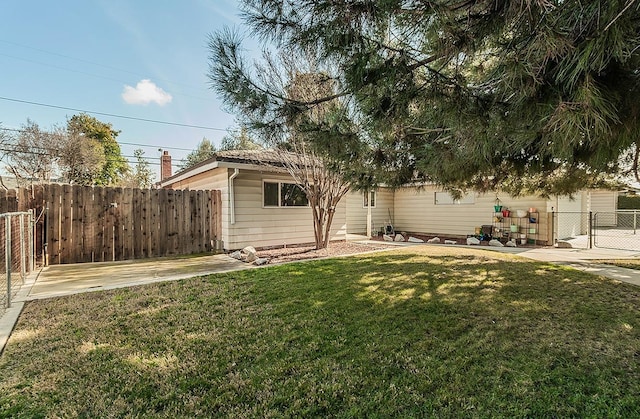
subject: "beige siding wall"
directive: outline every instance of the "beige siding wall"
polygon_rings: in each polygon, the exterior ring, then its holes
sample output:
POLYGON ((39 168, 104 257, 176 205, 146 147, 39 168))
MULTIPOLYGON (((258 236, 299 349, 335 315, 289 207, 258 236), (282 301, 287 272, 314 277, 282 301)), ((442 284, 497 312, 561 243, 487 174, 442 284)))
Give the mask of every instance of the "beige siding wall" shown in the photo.
POLYGON ((591 191, 589 200, 590 206, 589 210, 593 212, 597 226, 602 227, 611 227, 617 225, 617 217, 616 215, 618 194, 616 191, 602 190, 591 191))
MULTIPOLYGON (((364 197, 362 191, 351 191, 343 198, 346 202, 347 212, 347 228, 349 233, 356 234, 366 234, 367 213, 368 209, 362 206, 364 197)), ((376 199, 375 206, 371 209, 372 217, 372 234, 375 235, 380 228, 384 228, 389 219, 389 212, 393 217, 394 205, 394 194, 393 190, 386 188, 379 188, 376 192, 376 199)))
POLYGON ((222 202, 222 234, 223 248, 227 250, 227 245, 229 238, 229 209, 228 168, 218 168, 207 172, 199 174, 177 182, 171 185, 172 189, 208 190, 220 190, 222 202))
POLYGON ((566 239, 587 234, 589 219, 588 217, 589 197, 587 192, 582 191, 570 196, 560 196, 556 198, 556 204, 554 209, 557 213, 556 220, 556 231, 558 239, 566 239))
MULTIPOLYGON (((458 204, 436 205, 435 200, 435 193, 442 191, 434 187, 427 186, 422 188, 402 188, 395 191, 395 202, 393 214, 395 230, 432 235, 438 235, 465 236, 474 233, 476 228, 485 225, 493 224, 496 194, 474 194, 474 204, 458 204)), ((536 208, 539 213, 536 227, 536 239, 543 242, 547 242, 549 223, 547 209, 547 200, 535 197, 512 198, 504 194, 498 194, 502 206, 514 210, 518 209, 527 210, 532 207, 536 208)), ((525 220, 513 220, 517 223, 525 225, 525 220)), ((511 220, 507 220, 506 225, 511 220)))
MULTIPOLYGON (((291 181, 290 176, 239 170, 240 174, 234 179, 235 197, 235 224, 229 226, 229 238, 225 248, 230 249, 239 249, 249 245, 259 248, 263 247, 289 245, 314 242, 313 221, 310 207, 263 207, 263 181, 291 181)), ((343 198, 336 211, 332 225, 331 240, 344 240, 346 236, 346 204, 343 198)))

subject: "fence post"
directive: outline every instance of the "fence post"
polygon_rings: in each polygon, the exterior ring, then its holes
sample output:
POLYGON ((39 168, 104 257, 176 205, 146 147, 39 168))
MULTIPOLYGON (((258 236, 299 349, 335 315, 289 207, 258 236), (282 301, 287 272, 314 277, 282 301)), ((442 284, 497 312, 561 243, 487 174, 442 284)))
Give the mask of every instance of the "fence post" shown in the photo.
POLYGON ((23 282, 26 275, 26 259, 24 233, 24 214, 20 214, 19 217, 20 239, 20 253, 21 273, 23 282))
POLYGON ((588 236, 588 248, 592 250, 593 242, 593 215, 592 211, 589 211, 589 217, 588 236))
POLYGON ((633 230, 633 234, 636 235, 637 223, 637 210, 634 210, 633 215, 634 215, 633 230))
POLYGON ((5 264, 6 268, 7 288, 7 296, 6 307, 9 308, 11 307, 11 257, 12 253, 11 240, 11 216, 7 215, 5 218, 5 264))
POLYGON ((556 216, 556 212, 555 212, 552 207, 551 218, 551 224, 550 222, 551 228, 551 245, 554 246, 556 245, 557 241, 555 235, 555 228, 556 216))
POLYGON ((28 213, 29 213, 28 218, 29 245, 28 249, 29 255, 29 272, 33 272, 35 267, 35 235, 34 210, 29 208, 28 213))

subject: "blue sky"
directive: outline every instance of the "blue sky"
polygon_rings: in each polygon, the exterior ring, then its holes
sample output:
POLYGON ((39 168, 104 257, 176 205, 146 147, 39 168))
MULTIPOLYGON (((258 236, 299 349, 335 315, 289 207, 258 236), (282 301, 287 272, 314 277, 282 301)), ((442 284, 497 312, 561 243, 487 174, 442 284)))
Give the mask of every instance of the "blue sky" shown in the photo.
POLYGON ((209 86, 206 75, 208 67, 207 35, 226 26, 237 27, 241 24, 237 2, 233 0, 158 0, 152 1, 98 0, 60 0, 56 1, 2 0, 0 4, 0 75, 0 127, 18 129, 29 118, 46 129, 55 124, 64 125, 67 118, 79 112, 18 102, 22 101, 137 118, 216 128, 216 130, 165 125, 96 114, 91 114, 122 132, 118 137, 124 155, 132 156, 135 148, 142 148, 148 157, 159 157, 158 148, 168 149, 176 161, 182 158, 206 136, 217 145, 228 129, 236 127, 235 118, 223 110, 223 106, 209 86))

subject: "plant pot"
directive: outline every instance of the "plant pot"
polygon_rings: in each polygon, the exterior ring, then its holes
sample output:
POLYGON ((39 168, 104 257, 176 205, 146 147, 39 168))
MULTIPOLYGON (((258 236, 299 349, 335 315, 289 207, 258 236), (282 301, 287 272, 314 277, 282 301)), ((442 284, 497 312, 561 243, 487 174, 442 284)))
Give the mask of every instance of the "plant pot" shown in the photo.
POLYGON ((530 207, 528 211, 530 212, 528 213, 533 213, 537 212, 535 207, 530 207))
POLYGON ((521 245, 525 245, 527 243, 527 239, 525 238, 524 238, 520 240, 521 244, 521 245))
POLYGON ((494 212, 501 212, 502 208, 502 206, 500 205, 494 205, 494 212))
POLYGON ((518 230, 518 225, 512 224, 510 227, 510 231, 512 232, 516 232, 517 234, 518 230))
POLYGON ((511 211, 507 209, 503 209, 502 212, 503 217, 507 218, 510 217, 511 211))
POLYGON ((530 228, 529 231, 530 234, 536 234, 536 228, 530 228))
POLYGON ((527 217, 528 214, 527 211, 523 210, 516 210, 516 215, 518 218, 522 218, 527 217))

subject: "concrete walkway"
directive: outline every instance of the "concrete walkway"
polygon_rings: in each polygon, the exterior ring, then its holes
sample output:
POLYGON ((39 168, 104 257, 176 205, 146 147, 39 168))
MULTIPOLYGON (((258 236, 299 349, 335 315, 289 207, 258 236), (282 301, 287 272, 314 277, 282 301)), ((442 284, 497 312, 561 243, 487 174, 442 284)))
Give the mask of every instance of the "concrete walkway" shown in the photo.
POLYGON ((30 300, 54 297, 92 291, 97 291, 146 284, 163 281, 184 279, 196 276, 247 269, 254 266, 240 261, 223 254, 215 255, 181 258, 165 258, 86 264, 55 265, 43 269, 38 279, 32 287, 26 299, 30 300))
POLYGON ((567 266, 593 274, 602 276, 640 286, 640 270, 632 269, 597 263, 598 260, 629 259, 636 259, 640 258, 640 252, 610 249, 563 249, 550 247, 529 249, 523 248, 519 249, 499 248, 503 251, 516 254, 520 256, 539 261, 552 263, 567 266))

